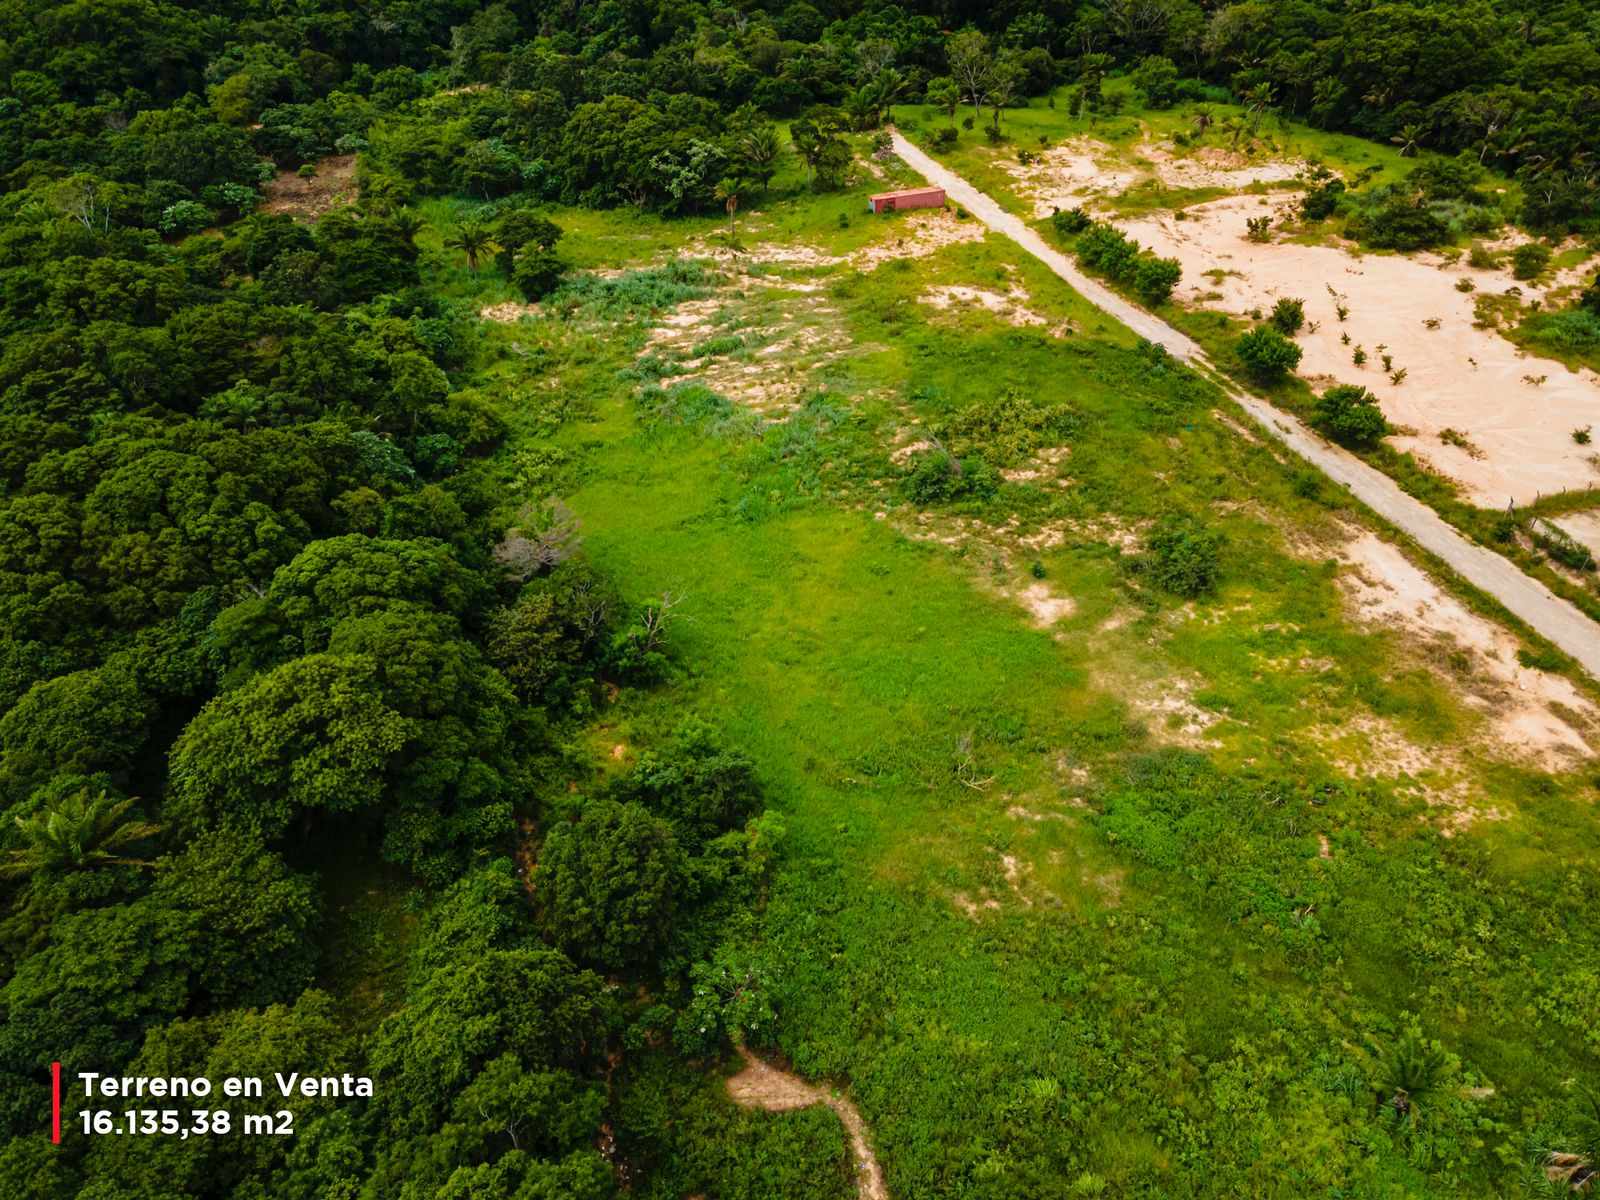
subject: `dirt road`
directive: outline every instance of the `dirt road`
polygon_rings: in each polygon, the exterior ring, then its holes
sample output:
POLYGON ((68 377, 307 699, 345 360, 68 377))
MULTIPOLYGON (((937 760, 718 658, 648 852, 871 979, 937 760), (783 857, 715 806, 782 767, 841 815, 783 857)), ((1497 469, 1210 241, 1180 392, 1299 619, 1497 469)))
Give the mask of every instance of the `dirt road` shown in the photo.
POLYGON ((833 1109, 842 1121, 850 1141, 855 1164, 858 1200, 890 1200, 882 1171, 872 1148, 865 1124, 859 1112, 848 1099, 828 1089, 810 1084, 759 1059, 746 1048, 740 1047, 739 1052, 745 1064, 744 1069, 727 1080, 727 1089, 731 1098, 741 1106, 781 1112, 823 1104, 833 1109))
MULTIPOLYGON (((1271 435, 1367 505, 1582 665, 1591 676, 1600 680, 1600 626, 1501 556, 1468 540, 1423 503, 1407 495, 1387 476, 1310 431, 1297 418, 1215 376, 1217 383, 1271 435)), ((1020 219, 892 130, 895 151, 910 165, 988 227, 1013 239, 1097 307, 1185 362, 1210 368, 1202 349, 1182 333, 1124 299, 1085 274, 1020 219)))

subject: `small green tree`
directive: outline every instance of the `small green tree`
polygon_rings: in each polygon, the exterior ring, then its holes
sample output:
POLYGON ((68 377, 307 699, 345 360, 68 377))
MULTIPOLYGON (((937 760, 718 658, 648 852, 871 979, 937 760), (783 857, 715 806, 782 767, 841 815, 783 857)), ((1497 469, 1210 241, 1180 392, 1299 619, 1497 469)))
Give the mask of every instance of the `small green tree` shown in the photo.
POLYGON ((1143 95, 1149 107, 1159 109, 1170 108, 1177 100, 1179 95, 1178 86, 1180 72, 1171 59, 1160 56, 1147 56, 1129 75, 1130 80, 1143 95))
POLYGON ((1153 307, 1167 302, 1181 278, 1181 265, 1178 260, 1145 255, 1139 258, 1133 274, 1133 286, 1140 299, 1146 304, 1153 307))
POLYGON ((671 826, 637 804, 601 800, 588 803, 577 822, 560 824, 551 830, 542 847, 536 886, 543 925, 553 940, 577 958, 615 969, 639 961, 664 941, 675 905, 675 894, 684 862, 671 826))
POLYGON ((1236 353, 1248 372, 1260 382, 1271 383, 1279 381, 1298 366, 1302 356, 1302 349, 1273 328, 1263 325, 1251 330, 1239 338, 1235 345, 1236 353))
POLYGON ((451 236, 444 240, 445 248, 461 250, 467 257, 470 270, 477 272, 481 256, 493 252, 495 245, 493 234, 486 226, 476 221, 466 221, 461 224, 451 236))
POLYGON ((1370 448, 1389 432, 1389 428, 1376 399, 1366 388, 1353 385, 1337 385, 1326 390, 1317 400, 1311 423, 1320 432, 1334 441, 1352 448, 1370 448))
POLYGON ((944 111, 948 117, 953 118, 961 99, 960 89, 954 80, 947 76, 941 76, 930 80, 926 86, 925 97, 927 103, 944 111))
POLYGON ((1293 337, 1304 326, 1304 302, 1298 298, 1282 297, 1275 303, 1269 318, 1271 326, 1287 337, 1293 337))
POLYGON ((535 247, 531 247, 519 252, 513 266, 512 279, 530 302, 540 300, 558 286, 567 269, 566 263, 552 251, 535 247))
POLYGON ((1541 242, 1529 242, 1516 248, 1512 253, 1513 274, 1516 279, 1526 281, 1535 279, 1544 271, 1551 261, 1552 253, 1549 247, 1541 242))
POLYGON ((1157 521, 1145 539, 1145 552, 1138 561, 1138 565, 1158 587, 1182 598, 1192 599, 1214 592, 1220 573, 1220 552, 1224 539, 1221 534, 1208 528, 1194 518, 1183 514, 1168 514, 1157 521))

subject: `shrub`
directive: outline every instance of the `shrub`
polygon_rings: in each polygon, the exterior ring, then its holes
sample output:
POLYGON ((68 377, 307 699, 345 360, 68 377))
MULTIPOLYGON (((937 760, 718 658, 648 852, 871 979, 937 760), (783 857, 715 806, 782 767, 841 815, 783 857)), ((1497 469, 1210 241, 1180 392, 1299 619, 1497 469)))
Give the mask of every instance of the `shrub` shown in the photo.
POLYGON ((1333 214, 1346 190, 1346 185, 1342 179, 1332 178, 1323 180, 1307 190, 1300 204, 1303 219, 1310 221, 1322 221, 1333 214))
POLYGON ((905 490, 909 498, 919 504, 946 502, 964 499, 985 499, 993 496, 998 489, 998 475, 983 459, 974 456, 958 459, 943 450, 920 455, 904 482, 905 490))
POLYGON ((1267 243, 1270 239, 1271 218, 1267 216, 1246 218, 1247 231, 1246 236, 1249 241, 1259 243, 1267 243))
POLYGON ((195 232, 210 225, 213 219, 213 213, 203 205, 193 200, 180 200, 166 207, 161 214, 159 226, 162 233, 172 235, 181 235, 195 232))
POLYGON ((954 147, 959 142, 959 131, 953 126, 939 128, 933 135, 933 143, 936 149, 948 149, 954 147))
POLYGON ((530 247, 520 252, 515 258, 512 275, 513 280, 528 300, 535 301, 542 299, 558 286, 567 268, 565 262, 551 250, 535 247, 530 247))
POLYGON ((1180 597, 1190 599, 1214 592, 1220 572, 1220 550, 1224 540, 1222 535, 1189 516, 1169 513, 1157 522, 1145 539, 1145 552, 1138 565, 1158 587, 1180 597))
POLYGON ((1170 108, 1179 98, 1179 70, 1170 58, 1159 56, 1147 56, 1129 74, 1130 82, 1143 93, 1149 107, 1159 109, 1170 108))
POLYGON ((1304 324, 1304 302, 1296 298, 1283 297, 1276 302, 1271 312, 1270 321, 1273 327, 1287 337, 1291 337, 1300 331, 1304 324))
POLYGON ((1156 306, 1167 302, 1181 277, 1181 266, 1178 260, 1147 255, 1139 258, 1133 274, 1133 287, 1142 301, 1151 306, 1156 306))
POLYGON ((1435 246, 1447 240, 1450 232, 1447 223, 1427 207, 1414 204, 1409 197, 1396 195, 1386 199, 1351 223, 1350 231, 1364 243, 1378 248, 1413 251, 1435 246))
POLYGON ((1540 242, 1531 242, 1517 247, 1512 253, 1513 274, 1516 279, 1525 281, 1537 278, 1547 268, 1552 256, 1551 248, 1540 242))
POLYGON ((1594 279, 1581 295, 1579 305, 1581 309, 1600 318, 1600 272, 1597 273, 1594 279))
POLYGON ((1094 222, 1081 206, 1066 211, 1058 210, 1052 215, 1052 225, 1056 233, 1063 238, 1075 236, 1085 230, 1094 222))
POLYGON ((1076 247, 1077 256, 1083 264, 1113 278, 1122 279, 1131 274, 1139 249, 1138 244, 1108 224, 1096 222, 1092 224, 1079 235, 1076 247))
POLYGON ((1314 428, 1336 442, 1351 448, 1371 448, 1390 430, 1375 397, 1365 388, 1353 385, 1339 385, 1330 388, 1317 399, 1311 422, 1314 428))
POLYGON ((1239 358, 1251 375, 1263 382, 1276 382, 1298 366, 1302 356, 1301 348, 1271 327, 1263 326, 1251 330, 1238 339, 1235 348, 1239 358))

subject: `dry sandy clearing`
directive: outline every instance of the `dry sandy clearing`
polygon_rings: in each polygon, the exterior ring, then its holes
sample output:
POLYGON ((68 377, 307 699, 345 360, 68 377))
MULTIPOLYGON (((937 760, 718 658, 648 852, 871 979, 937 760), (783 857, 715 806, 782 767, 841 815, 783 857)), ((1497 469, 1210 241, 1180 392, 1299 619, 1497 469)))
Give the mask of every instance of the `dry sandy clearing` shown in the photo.
POLYGON ((1600 509, 1570 514, 1555 519, 1553 523, 1600 558, 1600 509))
POLYGON ((746 1048, 739 1049, 745 1068, 727 1080, 728 1093, 735 1103, 745 1107, 781 1112, 825 1104, 838 1115, 848 1134, 855 1161, 859 1200, 888 1200, 888 1192, 880 1166, 868 1138, 865 1124, 859 1112, 848 1099, 828 1089, 810 1084, 759 1059, 746 1048))
MULTIPOLYGON (((1299 372, 1321 387, 1335 382, 1365 385, 1377 395, 1389 420, 1409 431, 1390 440, 1462 483, 1467 499, 1490 508, 1532 502, 1541 494, 1600 484, 1591 449, 1573 443, 1571 431, 1600 418, 1600 376, 1527 355, 1491 329, 1475 328, 1475 301, 1480 294, 1503 292, 1514 283, 1506 272, 1446 264, 1438 256, 1356 255, 1337 247, 1251 243, 1244 238, 1248 218, 1288 211, 1292 200, 1266 204, 1261 196, 1238 196, 1189 208, 1181 221, 1168 213, 1118 222, 1122 229, 1158 254, 1180 259, 1185 277, 1177 297, 1240 315, 1269 310, 1279 296, 1301 298, 1316 332, 1304 331, 1297 339, 1305 352, 1299 372), (1385 352, 1406 375, 1397 386, 1382 367, 1385 352), (1365 350, 1368 362, 1359 368, 1352 361, 1356 346, 1365 350), (1336 303, 1348 306, 1348 320, 1338 321, 1336 303), (1462 437, 1447 444, 1440 436, 1447 429, 1462 437), (1474 285, 1469 292, 1456 289, 1463 278, 1474 285)), ((1524 300, 1541 295, 1540 290, 1523 284, 1524 300)))
MULTIPOLYGON (((1346 567, 1337 577, 1358 618, 1369 625, 1398 631, 1445 662, 1439 665, 1458 683, 1466 703, 1483 715, 1495 740, 1515 755, 1529 758, 1547 770, 1568 769, 1591 757, 1600 741, 1600 709, 1564 677, 1518 664, 1518 639, 1447 594, 1395 547, 1369 532, 1358 533, 1342 546, 1337 555, 1346 567)), ((1395 769, 1416 770, 1401 763, 1395 769)))
POLYGON ((1033 201, 1035 218, 1049 217, 1054 210, 1076 207, 1092 199, 1116 195, 1143 180, 1154 181, 1171 188, 1221 188, 1238 190, 1254 184, 1278 182, 1295 178, 1301 165, 1280 160, 1253 162, 1240 152, 1209 146, 1181 158, 1158 144, 1146 140, 1135 149, 1136 163, 1116 159, 1110 147, 1084 136, 1038 152, 1027 165, 1013 159, 1002 165, 1016 182, 1019 193, 1033 201))

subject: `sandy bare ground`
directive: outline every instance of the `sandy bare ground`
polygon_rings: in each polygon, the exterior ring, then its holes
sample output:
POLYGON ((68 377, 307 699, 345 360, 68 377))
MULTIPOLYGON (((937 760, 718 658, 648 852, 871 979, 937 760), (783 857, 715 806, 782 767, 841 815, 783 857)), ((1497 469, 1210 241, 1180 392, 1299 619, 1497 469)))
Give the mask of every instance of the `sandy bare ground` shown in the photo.
MULTIPOLYGON (((1470 542, 1429 507, 1403 492, 1392 479, 1314 434, 1298 420, 1259 397, 1243 391, 1218 377, 1217 382, 1267 433, 1350 492, 1353 497, 1402 530, 1473 585, 1484 590, 1600 680, 1600 628, 1576 608, 1493 551, 1470 542)), ((907 163, 990 227, 1012 238, 1093 304, 1183 360, 1211 369, 1199 346, 1161 320, 1134 306, 1087 277, 1020 220, 894 131, 894 147, 907 163)))
POLYGON ((828 1089, 808 1083, 759 1059, 746 1048, 739 1047, 745 1068, 727 1080, 727 1090, 734 1102, 744 1107, 780 1112, 800 1109, 824 1103, 838 1115, 849 1137, 855 1162, 859 1200, 888 1200, 888 1192, 880 1165, 872 1148, 864 1120, 850 1100, 828 1089))
MULTIPOLYGON (((1335 382, 1368 386, 1393 424, 1414 431, 1389 439, 1460 483, 1468 500, 1487 507, 1532 503, 1540 494, 1600 484, 1591 449, 1574 443, 1570 433, 1600 416, 1600 377, 1591 371, 1572 372, 1559 363, 1528 355, 1493 330, 1474 327, 1477 296, 1503 292, 1515 283, 1505 271, 1473 269, 1464 262, 1447 266, 1438 256, 1357 255, 1339 247, 1250 242, 1244 237, 1248 218, 1288 211, 1292 200, 1265 206, 1259 196, 1238 196, 1188 208, 1181 221, 1169 212, 1116 223, 1155 253, 1179 259, 1185 276, 1177 297, 1241 316, 1268 311, 1280 296, 1303 299, 1310 328, 1296 338, 1305 353, 1299 372, 1322 387, 1335 382), (1385 352, 1406 377, 1397 385, 1382 366, 1385 352), (1349 318, 1340 323, 1330 287, 1342 296, 1349 318), (1444 429, 1464 435, 1465 446, 1440 440, 1444 429), (1352 363, 1356 346, 1367 352, 1364 367, 1352 363), (1456 289, 1463 279, 1472 281, 1471 292, 1456 289)), ((1540 289, 1522 283, 1523 300, 1541 297, 1540 289)))
POLYGON ((1091 138, 1079 137, 1039 152, 1026 165, 1014 159, 1003 163, 1004 169, 1016 182, 1018 191, 1032 201, 1036 218, 1049 217, 1055 210, 1076 207, 1095 199, 1113 196, 1146 179, 1175 189, 1221 188, 1240 189, 1256 183, 1271 183, 1295 178, 1300 165, 1283 161, 1253 162, 1240 153, 1217 147, 1205 147, 1183 158, 1148 140, 1136 147, 1136 164, 1114 158, 1106 146, 1091 138))
POLYGON ((763 288, 763 292, 784 297, 774 311, 767 311, 761 324, 731 329, 724 323, 729 316, 737 318, 744 296, 735 288, 724 288, 709 298, 684 302, 662 317, 648 336, 644 354, 668 359, 678 372, 662 380, 667 385, 697 381, 741 407, 769 417, 793 412, 805 397, 818 389, 814 371, 848 353, 849 345, 832 336, 830 322, 836 311, 831 304, 803 293, 791 296, 787 287, 763 288), (748 345, 733 352, 717 354, 706 352, 703 344, 722 333, 737 333, 748 345))
MULTIPOLYGON (((1447 594, 1395 547, 1369 532, 1358 532, 1338 551, 1345 568, 1337 577, 1358 618, 1366 624, 1402 632, 1411 642, 1443 652, 1442 657, 1457 656, 1455 668, 1443 667, 1460 686, 1468 704, 1484 717, 1492 737, 1517 757, 1528 758, 1546 770, 1568 769, 1591 757, 1600 741, 1600 709, 1564 677, 1518 664, 1518 639, 1447 594)), ((1403 764, 1403 769, 1416 773, 1415 764, 1403 764)))
POLYGON ((1553 523, 1575 540, 1589 549, 1600 560, 1600 509, 1591 511, 1568 514, 1555 519, 1553 523))
POLYGON ((835 255, 804 243, 753 240, 736 248, 719 239, 707 237, 692 241, 683 251, 688 257, 789 268, 823 270, 843 266, 867 272, 896 259, 925 257, 951 245, 982 240, 988 231, 983 221, 959 219, 954 212, 946 209, 926 209, 877 217, 882 236, 848 254, 835 255))

